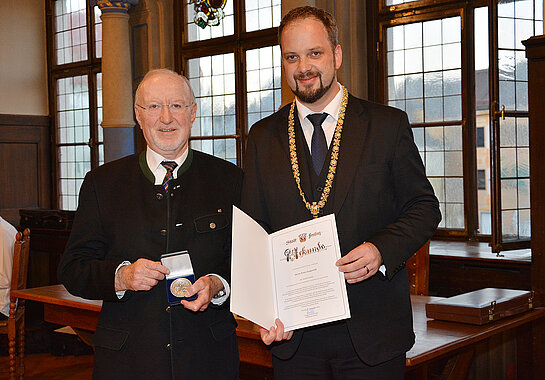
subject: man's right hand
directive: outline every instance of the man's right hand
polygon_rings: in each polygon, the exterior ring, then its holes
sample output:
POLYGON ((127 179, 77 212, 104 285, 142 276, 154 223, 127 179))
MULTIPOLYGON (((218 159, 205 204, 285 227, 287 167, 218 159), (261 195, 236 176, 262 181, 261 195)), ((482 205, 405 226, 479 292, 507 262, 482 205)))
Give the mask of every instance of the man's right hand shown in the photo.
POLYGON ((164 279, 166 275, 170 273, 168 269, 159 262, 141 258, 134 263, 120 267, 115 276, 115 291, 122 291, 128 290, 139 291, 147 291, 156 285, 159 281, 164 279))
POLYGON ((293 331, 284 332, 284 326, 278 317, 275 321, 276 327, 272 326, 269 330, 260 327, 260 335, 263 342, 267 345, 269 345, 275 341, 287 340, 291 339, 293 335, 293 331))

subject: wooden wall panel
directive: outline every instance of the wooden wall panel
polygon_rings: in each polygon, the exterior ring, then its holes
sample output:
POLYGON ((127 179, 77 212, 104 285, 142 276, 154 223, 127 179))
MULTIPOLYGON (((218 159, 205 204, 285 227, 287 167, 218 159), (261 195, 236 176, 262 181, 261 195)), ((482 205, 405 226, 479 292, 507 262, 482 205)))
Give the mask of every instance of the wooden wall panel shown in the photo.
POLYGON ((8 115, 0 114, 0 215, 14 226, 19 226, 19 208, 51 208, 52 204, 51 196, 52 192, 50 141, 50 117, 44 116, 8 115))

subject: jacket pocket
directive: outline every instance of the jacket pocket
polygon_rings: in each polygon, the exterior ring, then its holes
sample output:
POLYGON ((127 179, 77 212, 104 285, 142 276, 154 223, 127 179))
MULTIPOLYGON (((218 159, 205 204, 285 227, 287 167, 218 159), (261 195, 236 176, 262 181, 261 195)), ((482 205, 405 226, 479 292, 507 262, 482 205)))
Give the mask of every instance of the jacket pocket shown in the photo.
POLYGON ((236 333, 237 324, 233 317, 228 318, 213 323, 209 327, 211 331, 212 335, 216 341, 219 341, 229 337, 236 333))
POLYGON ((206 215, 195 219, 194 222, 197 233, 204 233, 211 232, 224 229, 230 224, 225 214, 221 213, 216 213, 214 214, 206 215))
POLYGON ((98 326, 96 331, 93 336, 92 342, 94 346, 108 349, 118 351, 122 348, 128 338, 129 332, 124 330, 121 330, 98 326))

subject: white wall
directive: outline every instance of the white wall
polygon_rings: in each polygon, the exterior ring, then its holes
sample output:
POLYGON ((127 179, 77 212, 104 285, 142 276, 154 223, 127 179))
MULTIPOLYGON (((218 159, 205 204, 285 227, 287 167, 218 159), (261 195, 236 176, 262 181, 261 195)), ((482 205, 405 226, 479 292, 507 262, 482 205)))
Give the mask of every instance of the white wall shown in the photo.
POLYGON ((46 49, 45 9, 43 0, 0 0, 0 114, 43 115, 48 115, 47 72, 46 49))

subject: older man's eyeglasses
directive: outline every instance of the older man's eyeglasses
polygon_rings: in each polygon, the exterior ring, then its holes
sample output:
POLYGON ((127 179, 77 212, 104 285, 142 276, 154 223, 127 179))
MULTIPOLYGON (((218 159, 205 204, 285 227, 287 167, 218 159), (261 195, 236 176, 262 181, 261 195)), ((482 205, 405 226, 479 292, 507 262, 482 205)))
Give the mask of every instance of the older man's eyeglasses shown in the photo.
POLYGON ((144 106, 137 104, 135 105, 146 111, 153 115, 157 115, 161 113, 163 107, 168 107, 169 111, 173 114, 179 114, 184 112, 191 107, 194 103, 187 104, 173 103, 169 104, 165 104, 151 103, 150 105, 144 106))

